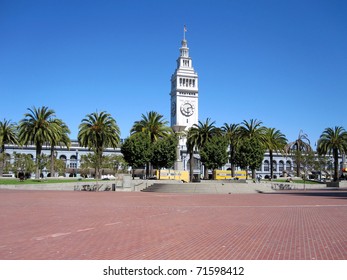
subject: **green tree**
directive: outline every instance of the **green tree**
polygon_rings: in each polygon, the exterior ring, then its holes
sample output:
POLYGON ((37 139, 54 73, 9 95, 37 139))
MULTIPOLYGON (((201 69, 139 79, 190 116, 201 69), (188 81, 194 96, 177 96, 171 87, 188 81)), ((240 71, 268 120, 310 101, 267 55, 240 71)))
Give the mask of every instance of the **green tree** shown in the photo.
POLYGON ((97 162, 97 157, 95 153, 87 153, 89 154, 81 155, 80 162, 80 171, 82 175, 87 176, 89 173, 91 176, 91 169, 94 169, 94 174, 96 174, 97 162))
POLYGON ((58 172, 59 176, 63 176, 65 174, 66 166, 65 161, 61 159, 54 158, 53 161, 54 159, 54 169, 58 172))
POLYGON ((54 154, 55 156, 55 147, 59 145, 60 147, 64 145, 68 148, 70 147, 71 141, 69 137, 70 131, 68 127, 62 120, 58 119, 54 121, 58 124, 59 128, 55 134, 54 134, 52 139, 50 139, 50 148, 51 152, 50 159, 50 176, 53 177, 55 173, 55 164, 56 160, 54 154))
POLYGON ((281 133, 280 130, 276 130, 275 128, 265 128, 264 137, 264 142, 265 148, 269 151, 270 163, 270 178, 273 178, 273 153, 281 152, 284 153, 284 149, 286 144, 287 144, 287 140, 284 134, 281 133))
POLYGON ((84 118, 79 126, 78 140, 81 146, 87 147, 95 153, 96 159, 96 178, 100 179, 101 177, 100 169, 102 164, 102 160, 103 152, 106 147, 110 147, 115 148, 119 145, 120 139, 120 130, 114 118, 109 114, 104 111, 100 113, 96 112, 89 114, 84 118))
POLYGON ((241 138, 239 136, 239 124, 230 124, 224 123, 224 124, 222 128, 223 134, 227 140, 229 144, 229 158, 231 166, 231 176, 234 177, 235 173, 235 160, 237 148, 241 138))
POLYGON ((151 142, 152 143, 153 143, 159 139, 164 137, 168 135, 171 131, 171 128, 167 126, 168 122, 164 119, 162 115, 156 112, 152 111, 151 111, 146 115, 142 114, 142 119, 138 121, 136 121, 130 131, 131 135, 139 133, 142 133, 147 134, 151 142))
POLYGON ((176 149, 178 144, 178 140, 175 134, 173 134, 161 139, 154 143, 153 148, 153 152, 151 160, 152 165, 156 168, 158 169, 165 168, 172 168, 176 159, 176 149))
POLYGON ((186 143, 187 151, 189 155, 189 178, 190 182, 192 182, 194 178, 194 153, 197 152, 198 146, 197 141, 197 137, 198 135, 196 129, 194 129, 190 128, 186 133, 187 139, 186 143))
POLYGON ((22 172, 23 174, 24 175, 29 177, 31 173, 35 171, 35 164, 30 154, 18 153, 15 152, 13 155, 14 157, 13 168, 12 166, 13 171, 16 175, 18 177, 19 173, 22 172))
MULTIPOLYGON (((247 170, 249 167, 252 171, 252 178, 255 179, 255 170, 261 166, 262 161, 264 157, 265 149, 264 145, 256 139, 254 138, 244 138, 243 140, 238 147, 235 158, 237 163, 241 168, 247 170)), ((245 173, 248 174, 248 172, 245 173)))
POLYGON ((39 168, 41 165, 40 161, 41 157, 42 148, 45 143, 49 143, 56 138, 59 132, 60 128, 56 118, 55 117, 55 112, 47 107, 43 106, 44 107, 37 108, 33 107, 32 109, 28 108, 29 112, 24 114, 24 118, 19 123, 19 142, 24 145, 34 144, 36 148, 36 156, 35 160, 36 168, 36 173, 35 177, 36 179, 40 178, 40 172, 39 168))
POLYGON ((264 156, 265 150, 264 146, 265 140, 265 132, 266 128, 262 124, 262 122, 256 119, 252 119, 248 123, 245 119, 242 123, 239 130, 239 135, 242 140, 242 146, 241 150, 245 153, 247 151, 251 153, 256 153, 253 155, 246 155, 249 159, 249 167, 252 171, 252 178, 255 179, 256 175, 256 168, 258 168, 258 157, 262 151, 262 156, 260 164, 264 156), (249 149, 250 144, 254 146, 249 149))
POLYGON ((201 161, 202 161, 205 166, 209 169, 214 170, 224 165, 228 160, 228 154, 227 150, 228 146, 228 142, 226 138, 222 136, 214 136, 207 142, 205 144, 200 150, 201 161))
POLYGON ((295 160, 296 164, 296 177, 300 177, 301 164, 301 160, 302 154, 307 154, 312 151, 309 138, 308 137, 306 133, 305 135, 301 129, 298 137, 299 138, 294 141, 289 143, 285 146, 285 152, 288 154, 293 156, 295 160))
POLYGON ((127 168, 128 166, 122 155, 108 155, 110 156, 106 156, 105 164, 105 168, 111 168, 116 175, 120 170, 123 173, 127 171, 127 168))
MULTIPOLYGON (((207 118, 205 122, 204 123, 200 121, 199 120, 198 124, 194 124, 190 129, 188 133, 187 140, 189 148, 193 150, 196 149, 200 150, 212 137, 217 135, 221 135, 221 130, 215 126, 215 121, 211 122, 210 118, 207 118), (192 148, 191 144, 193 144, 192 148)), ((208 179, 208 169, 205 165, 204 168, 204 179, 208 179)))
POLYGON ((19 144, 17 136, 17 129, 16 124, 8 120, 4 119, 3 121, 0 121, 0 159, 1 157, 0 164, 0 178, 3 174, 3 170, 5 166, 6 162, 6 160, 5 145, 12 144, 18 145, 19 144))
POLYGON ((147 134, 141 133, 137 133, 125 139, 124 143, 121 147, 121 151, 124 157, 124 159, 132 168, 134 173, 134 168, 142 168, 151 160, 152 156, 152 144, 147 134))
POLYGON ((335 126, 334 128, 326 128, 321 135, 318 141, 318 146, 317 150, 320 155, 332 154, 334 159, 334 173, 333 180, 338 182, 338 175, 339 165, 338 160, 339 154, 347 154, 347 132, 343 127, 339 126, 335 126))
MULTIPOLYGON (((145 134, 150 139, 150 143, 153 144, 159 139, 166 137, 173 130, 167 126, 168 122, 164 119, 162 115, 154 111, 150 111, 146 115, 142 114, 141 120, 135 122, 133 126, 130 131, 131 135, 138 134, 138 133, 145 134)), ((146 175, 148 178, 150 171, 150 164, 149 160, 146 164, 147 168, 146 169, 146 175)))

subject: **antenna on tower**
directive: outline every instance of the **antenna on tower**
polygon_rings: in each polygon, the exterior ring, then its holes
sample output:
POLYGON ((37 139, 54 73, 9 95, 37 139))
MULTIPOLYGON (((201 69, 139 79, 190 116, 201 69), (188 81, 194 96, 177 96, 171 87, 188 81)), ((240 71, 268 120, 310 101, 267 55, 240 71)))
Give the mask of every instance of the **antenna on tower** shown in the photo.
POLYGON ((183 35, 183 40, 185 40, 185 34, 187 31, 186 25, 184 25, 184 35, 183 33, 184 37, 183 35))

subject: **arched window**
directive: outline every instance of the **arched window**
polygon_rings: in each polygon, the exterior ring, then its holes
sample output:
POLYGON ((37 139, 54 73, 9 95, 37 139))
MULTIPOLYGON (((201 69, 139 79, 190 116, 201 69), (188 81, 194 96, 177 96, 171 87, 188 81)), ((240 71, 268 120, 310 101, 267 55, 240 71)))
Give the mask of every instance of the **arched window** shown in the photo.
POLYGON ((58 158, 61 160, 66 161, 67 157, 64 155, 62 155, 58 158))
POLYGON ((70 168, 77 168, 77 163, 75 154, 74 156, 73 154, 70 158, 70 168))
POLYGON ((265 160, 263 166, 264 164, 264 172, 269 172, 270 168, 269 165, 270 167, 269 161, 267 160, 265 160))
POLYGON ((277 163, 274 159, 273 162, 273 171, 277 171, 277 163))

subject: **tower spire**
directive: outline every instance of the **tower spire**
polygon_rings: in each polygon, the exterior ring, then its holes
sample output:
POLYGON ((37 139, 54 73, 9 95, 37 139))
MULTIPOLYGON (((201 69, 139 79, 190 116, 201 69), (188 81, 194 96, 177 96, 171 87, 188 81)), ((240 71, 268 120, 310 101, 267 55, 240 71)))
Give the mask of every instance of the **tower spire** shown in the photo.
POLYGON ((187 31, 186 25, 184 25, 184 29, 183 32, 184 30, 183 35, 183 39, 185 42, 186 38, 185 40, 185 34, 187 31))

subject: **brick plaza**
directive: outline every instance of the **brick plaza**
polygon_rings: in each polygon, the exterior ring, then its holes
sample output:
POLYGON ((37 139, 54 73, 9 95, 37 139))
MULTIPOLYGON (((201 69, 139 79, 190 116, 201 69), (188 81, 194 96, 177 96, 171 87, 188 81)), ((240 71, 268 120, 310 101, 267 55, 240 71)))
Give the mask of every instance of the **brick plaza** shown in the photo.
POLYGON ((130 260, 148 259, 153 260, 186 260, 211 260, 343 260, 347 260, 347 191, 306 191, 286 193, 252 194, 187 194, 128 192, 93 192, 0 190, 0 260, 38 259, 69 260, 115 259, 130 260))

